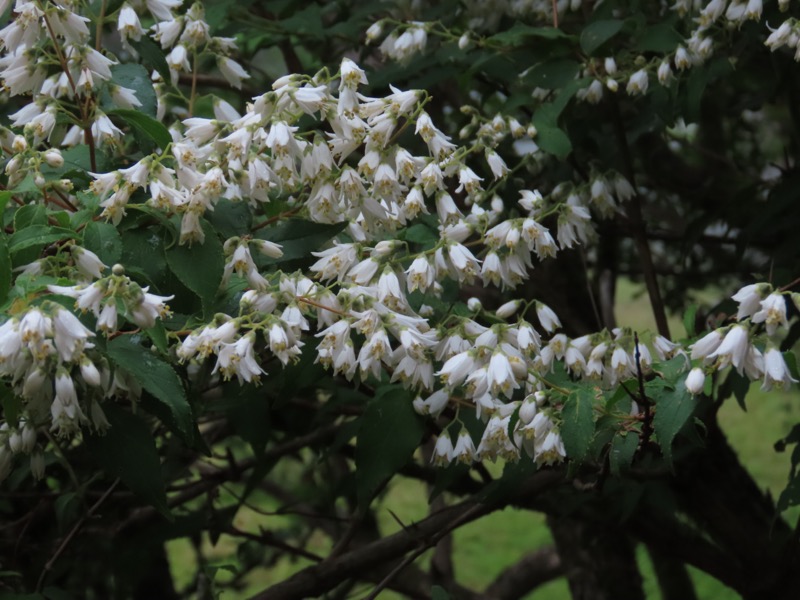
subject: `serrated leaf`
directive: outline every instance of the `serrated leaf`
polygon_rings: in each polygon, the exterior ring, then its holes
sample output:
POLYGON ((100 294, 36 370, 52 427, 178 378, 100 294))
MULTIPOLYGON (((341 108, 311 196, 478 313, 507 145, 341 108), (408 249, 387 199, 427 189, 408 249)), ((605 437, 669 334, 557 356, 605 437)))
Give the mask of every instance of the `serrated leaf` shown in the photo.
POLYGON ((45 207, 40 204, 28 204, 17 209, 14 213, 14 227, 15 231, 19 231, 32 225, 47 225, 47 212, 45 207))
POLYGON ((672 443, 675 437, 688 421, 693 414, 696 402, 684 384, 680 383, 673 388, 666 388, 652 398, 656 403, 653 427, 663 454, 670 466, 673 460, 672 443))
POLYGON ((680 44, 684 42, 683 36, 674 29, 671 25, 664 23, 660 23, 651 26, 644 30, 637 43, 636 47, 639 52, 649 52, 668 53, 674 51, 680 44))
POLYGON ((623 21, 615 19, 597 21, 590 24, 582 31, 580 38, 580 43, 581 47, 586 54, 592 54, 620 31, 623 25, 623 21))
POLYGON ((107 346, 107 355, 118 367, 127 370, 143 388, 168 408, 173 419, 178 433, 186 441, 194 438, 194 418, 181 381, 174 369, 153 352, 140 345, 138 336, 120 335, 109 342, 107 346))
POLYGON ((140 55, 144 63, 150 66, 159 73, 164 81, 170 81, 170 71, 169 66, 166 60, 164 51, 148 36, 142 36, 138 42, 131 42, 133 47, 140 55))
POLYGON ((489 38, 489 41, 507 45, 517 45, 523 42, 526 38, 535 37, 545 39, 569 39, 572 37, 558 28, 548 27, 534 27, 520 23, 518 23, 506 31, 494 35, 489 38))
POLYGON ((12 265, 7 238, 5 233, 0 232, 0 305, 6 301, 9 292, 11 288, 12 278, 12 265))
POLYGON ((106 402, 102 406, 111 427, 105 435, 85 435, 85 442, 90 458, 112 476, 117 477, 131 490, 166 516, 170 517, 162 475, 160 461, 153 436, 147 425, 139 418, 125 411, 111 402, 106 402))
POLYGON ((532 85, 545 89, 559 89, 571 83, 580 70, 580 64, 574 60, 568 59, 557 59, 536 65, 527 72, 524 79, 532 85))
POLYGON ((15 253, 27 248, 35 246, 48 244, 70 238, 74 238, 78 236, 73 230, 57 227, 52 227, 44 225, 32 225, 16 232, 8 239, 8 249, 11 254, 15 253))
POLYGON ((109 115, 114 115, 120 117, 133 128, 154 142, 156 146, 164 150, 173 141, 166 127, 160 122, 144 113, 133 110, 125 109, 115 109, 108 112, 109 115))
POLYGON ((273 227, 262 230, 256 237, 280 244, 284 253, 279 259, 258 258, 267 264, 280 263, 301 258, 313 258, 310 253, 317 250, 325 243, 344 229, 346 223, 324 224, 297 219, 293 219, 282 222, 273 227))
POLYGON ((201 298, 204 304, 210 303, 214 298, 222 280, 224 268, 224 257, 222 245, 213 227, 207 222, 203 220, 201 224, 206 237, 203 244, 195 243, 191 246, 185 245, 175 245, 165 252, 167 263, 170 269, 183 284, 201 298))
POLYGON ((357 439, 356 458, 356 482, 358 503, 366 508, 374 493, 383 482, 406 464, 419 444, 423 434, 423 424, 421 418, 415 412, 408 392, 399 388, 389 388, 383 393, 378 395, 368 404, 362 417, 357 439))
POLYGON ((624 435, 619 434, 614 437, 612 441, 609 453, 609 464, 611 474, 617 476, 629 468, 632 462, 635 453, 638 447, 639 440, 638 435, 634 432, 629 432, 624 435))
POLYGON ((225 199, 221 199, 216 204, 213 211, 207 212, 205 217, 219 233, 225 239, 236 236, 240 236, 250 231, 252 224, 252 211, 246 202, 236 202, 225 199))
POLYGON ((545 124, 540 125, 536 124, 536 117, 534 117, 534 124, 536 125, 538 133, 534 141, 543 150, 563 160, 572 152, 572 147, 570 139, 564 131, 557 127, 545 124))
POLYGON ((149 71, 144 66, 134 63, 120 63, 111 67, 112 78, 111 81, 115 84, 133 90, 137 99, 142 104, 136 110, 152 117, 156 117, 156 108, 157 102, 155 93, 149 71))
POLYGON ((594 396, 591 390, 579 389, 570 394, 562 409, 562 418, 561 435, 567 455, 570 459, 580 462, 585 459, 593 438, 595 430, 594 415, 594 396))
POLYGON ((83 233, 83 244, 86 249, 93 252, 108 266, 112 266, 120 261, 122 254, 122 241, 119 233, 116 227, 109 223, 98 221, 91 221, 85 227, 83 233))

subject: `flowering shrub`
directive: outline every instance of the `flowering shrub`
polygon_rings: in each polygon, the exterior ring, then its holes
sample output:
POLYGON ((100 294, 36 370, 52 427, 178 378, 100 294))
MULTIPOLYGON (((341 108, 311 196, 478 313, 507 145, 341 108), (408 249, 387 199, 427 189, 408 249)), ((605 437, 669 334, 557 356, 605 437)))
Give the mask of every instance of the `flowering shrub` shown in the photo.
MULTIPOLYGON (((639 540, 677 566, 697 565, 741 593, 781 597, 798 582, 791 532, 779 513, 799 501, 796 451, 788 486, 773 507, 732 454, 715 419, 720 404, 733 394, 743 404, 750 382, 787 391, 796 381, 797 248, 787 241, 796 224, 796 68, 797 24, 788 2, 685 2, 643 9, 625 2, 444 2, 440 8, 409 5, 377 15, 352 3, 286 5, 269 14, 256 3, 184 4, 178 0, 78 2, 0 2, 8 23, 0 32, 4 108, 0 254, 2 423, 0 455, 12 539, 33 523, 50 537, 42 547, 2 553, 8 590, 55 594, 59 588, 109 597, 139 595, 149 579, 129 569, 130 560, 153 561, 152 571, 166 576, 157 595, 175 594, 162 547, 167 538, 228 535, 241 541, 234 579, 218 579, 201 556, 191 593, 203 586, 242 588, 251 569, 276 562, 268 547, 319 563, 264 591, 260 597, 299 598, 323 594, 353 578, 398 587, 388 561, 406 555, 403 568, 456 527, 510 503, 577 520, 570 527, 623 528, 594 568, 629 561, 630 543, 639 540), (353 541, 392 477, 400 472, 469 499, 391 537, 353 541), (242 531, 233 517, 258 492, 307 515, 294 532, 242 531), (644 280, 657 327, 654 333, 616 325, 614 279, 622 273, 644 280), (703 320, 688 291, 712 285, 736 292, 703 320), (70 571, 63 556, 84 544, 101 544, 114 557, 70 571), (715 515, 691 497, 703 490, 718 501, 739 494, 729 515, 715 515), (325 559, 307 549, 312 531, 318 527, 334 541, 325 559), (685 337, 669 330, 667 311, 684 312, 685 337), (30 512, 20 498, 51 498, 45 513, 30 512), (746 521, 746 542, 731 533, 732 516, 746 521), (306 477, 324 491, 313 500, 301 483, 306 477), (503 477, 489 474, 486 461, 506 463, 503 477), (676 510, 652 502, 652 494, 665 494, 676 510), (394 549, 380 559, 373 551, 382 543, 394 549), (287 64, 269 69, 267 54, 287 64)), ((562 526, 553 526, 560 562, 542 580, 570 571, 571 582, 591 567, 569 569, 571 548, 562 526)), ((398 590, 426 598, 437 581, 459 598, 456 581, 418 576, 419 588, 398 590)), ((519 597, 528 590, 500 591, 495 597, 519 597)), ((800 442, 797 426, 780 444, 800 442)))

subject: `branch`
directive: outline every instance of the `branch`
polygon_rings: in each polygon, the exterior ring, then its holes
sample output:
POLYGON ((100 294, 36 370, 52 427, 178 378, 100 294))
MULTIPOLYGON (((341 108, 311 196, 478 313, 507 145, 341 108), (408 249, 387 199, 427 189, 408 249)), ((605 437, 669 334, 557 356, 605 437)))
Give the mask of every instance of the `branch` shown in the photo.
POLYGON ((563 575, 564 573, 560 558, 554 546, 547 546, 525 556, 521 560, 504 570, 486 589, 484 595, 494 600, 517 600, 525 596, 538 587, 563 575))
POLYGON ((516 498, 539 494, 563 481, 563 472, 555 470, 544 470, 537 473, 519 487, 515 495, 493 504, 481 504, 469 500, 439 512, 388 537, 351 551, 346 554, 302 570, 288 579, 253 596, 251 600, 292 600, 319 596, 347 579, 361 576, 366 572, 406 554, 435 539, 442 530, 455 522, 460 526, 477 519, 509 504, 516 498))
POLYGON ((47 575, 55 563, 87 520, 92 517, 99 508, 111 494, 121 480, 118 477, 109 487, 106 491, 89 509, 79 520, 73 527, 64 539, 50 559, 46 563, 38 580, 36 587, 37 592, 41 591, 47 575))

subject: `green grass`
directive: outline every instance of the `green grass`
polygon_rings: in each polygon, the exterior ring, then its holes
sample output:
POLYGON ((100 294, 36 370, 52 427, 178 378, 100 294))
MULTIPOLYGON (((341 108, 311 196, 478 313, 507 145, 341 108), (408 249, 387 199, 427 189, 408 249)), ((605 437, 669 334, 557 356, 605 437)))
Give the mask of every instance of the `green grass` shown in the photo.
MULTIPOLYGON (((719 419, 732 445, 759 485, 776 497, 784 487, 789 470, 789 453, 777 454, 773 448, 774 442, 785 435, 794 424, 800 421, 800 395, 795 388, 789 392, 762 392, 757 384, 752 386, 747 399, 747 413, 732 399, 721 408, 719 419)), ((457 580, 464 585, 480 591, 504 569, 538 547, 553 543, 543 515, 507 508, 458 529, 454 534, 454 563, 457 580)), ((423 519, 428 511, 426 486, 414 480, 396 478, 378 509, 378 524, 384 536, 396 532, 404 525, 423 519)), ((624 281, 619 284, 617 312, 620 326, 629 326, 639 331, 654 330, 654 321, 641 287, 624 281)), ((254 570, 247 579, 247 588, 241 593, 226 592, 221 596, 225 600, 244 599, 310 564, 305 561, 293 561, 283 558, 273 567, 254 570)), ((188 542, 177 540, 168 545, 174 577, 179 587, 187 585, 195 567, 194 553, 188 542)), ((260 526, 272 529, 290 526, 292 518, 284 516, 265 516, 245 508, 237 514, 235 524, 242 529, 256 532, 260 526)), ((733 600, 739 596, 704 573, 690 568, 700 599, 733 600)), ((213 549, 207 539, 204 543, 212 562, 236 564, 235 553, 237 542, 223 535, 213 549)), ((570 600, 567 582, 562 578, 541 587, 528 596, 527 600, 570 600)), ((661 599, 646 549, 639 547, 637 557, 643 575, 645 591, 649 600, 661 599)), ((324 556, 331 544, 320 534, 312 540, 312 550, 324 556)), ((672 334, 676 339, 685 335, 681 319, 674 316, 668 319, 672 334)), ((270 498, 256 496, 254 500, 264 511, 278 508, 270 498)), ((793 526, 800 515, 800 509, 793 509, 784 514, 793 526)), ((714 292, 707 292, 698 299, 710 305, 716 301, 714 292)), ((400 597, 385 591, 380 597, 391 600, 400 597)), ((421 557, 419 564, 426 568, 429 554, 421 557)), ((501 467, 489 465, 492 473, 499 473, 501 467)), ((230 576, 225 573, 219 573, 219 581, 230 576)), ((357 598, 365 594, 353 594, 357 598)))

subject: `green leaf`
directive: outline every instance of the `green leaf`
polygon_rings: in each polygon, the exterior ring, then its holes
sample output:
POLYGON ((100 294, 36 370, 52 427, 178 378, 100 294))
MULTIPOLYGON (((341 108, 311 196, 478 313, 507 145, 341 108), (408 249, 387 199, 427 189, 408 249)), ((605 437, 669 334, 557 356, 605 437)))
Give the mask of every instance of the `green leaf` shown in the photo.
POLYGON ((521 44, 526 38, 533 37, 552 40, 557 39, 570 39, 574 37, 567 34, 559 28, 547 27, 534 27, 520 23, 518 23, 506 31, 494 35, 489 38, 490 42, 513 46, 521 44))
POLYGON ((434 585, 431 589, 431 600, 450 600, 450 595, 445 589, 438 585, 434 585))
POLYGON ((534 142, 543 150, 553 155, 562 160, 566 158, 572 151, 571 141, 565 132, 561 128, 546 124, 537 124, 537 119, 534 115, 534 123, 538 132, 534 142))
POLYGON ((532 85, 545 89, 559 89, 571 83, 580 70, 580 64, 574 60, 568 59, 557 59, 550 61, 538 64, 528 71, 524 79, 532 85))
POLYGON ((172 139, 166 127, 160 122, 144 113, 133 110, 123 109, 116 109, 108 112, 109 115, 114 115, 120 117, 134 129, 154 142, 156 146, 164 150, 171 143, 172 139))
POLYGON ((202 244, 196 243, 191 246, 185 245, 175 245, 165 253, 168 266, 178 279, 188 288, 199 296, 205 305, 211 302, 214 298, 222 280, 224 268, 224 256, 223 249, 216 232, 208 222, 201 220, 201 224, 206 237, 202 244))
POLYGON ((638 447, 639 439, 638 435, 634 432, 629 432, 625 434, 619 434, 614 437, 611 444, 609 455, 609 464, 611 474, 617 476, 628 469, 632 462, 635 453, 638 447))
POLYGON ((29 204, 16 209, 14 216, 14 227, 15 231, 19 231, 31 225, 47 225, 47 212, 44 206, 39 204, 29 204))
POLYGON ((164 81, 170 81, 170 70, 163 50, 149 36, 142 36, 139 42, 131 42, 133 47, 140 55, 144 63, 148 65, 158 72, 164 81))
POLYGON ((412 400, 408 392, 399 388, 387 387, 368 404, 362 418, 357 440, 356 457, 356 481, 358 501, 362 507, 366 507, 381 484, 406 464, 419 444, 423 434, 423 422, 413 409, 412 400))
POLYGON ((93 252, 108 266, 112 266, 120 261, 122 254, 122 241, 119 233, 116 227, 109 223, 98 221, 91 221, 86 226, 83 233, 84 243, 85 248, 93 252))
POLYGON ((44 225, 31 225, 13 234, 8 241, 8 250, 12 254, 34 246, 48 244, 66 239, 78 237, 73 230, 57 227, 52 227, 44 225))
POLYGON ((663 454, 671 466, 673 460, 672 443, 677 434, 689 420, 695 409, 696 403, 682 381, 673 388, 666 388, 660 393, 654 395, 653 399, 656 403, 655 414, 653 421, 653 427, 663 454))
POLYGON ((171 517, 167 504, 159 457, 153 436, 145 422, 111 402, 105 402, 102 406, 111 428, 105 435, 86 435, 85 442, 90 458, 112 476, 119 478, 128 488, 169 518, 171 517))
POLYGON ((112 79, 112 83, 132 90, 135 92, 137 100, 142 104, 137 110, 151 117, 156 117, 156 109, 157 101, 149 71, 143 65, 132 63, 121 63, 111 67, 112 79))
POLYGON ((218 201, 213 210, 206 213, 205 217, 219 233, 224 238, 228 238, 242 235, 249 232, 252 226, 252 211, 246 202, 236 202, 226 199, 222 199, 218 201))
POLYGON ((693 337, 697 335, 695 324, 696 324, 696 317, 698 309, 698 305, 693 303, 688 307, 683 316, 683 323, 687 337, 693 337))
POLYGON ((582 31, 580 38, 580 43, 581 47, 586 54, 592 54, 620 31, 623 25, 623 21, 615 19, 597 21, 590 24, 582 31))
POLYGON ((12 264, 6 234, 0 232, 0 305, 6 301, 9 292, 11 288, 12 276, 12 264))
POLYGON ((194 438, 194 418, 180 379, 172 367, 153 352, 139 344, 140 336, 128 335, 121 335, 110 341, 107 346, 107 355, 119 367, 129 372, 143 388, 168 408, 179 434, 186 441, 194 438))
POLYGON ((562 418, 561 435, 568 457, 580 463, 585 459, 593 438, 595 430, 594 415, 594 396, 592 391, 588 389, 578 389, 570 394, 562 410, 562 418))
POLYGON ((313 258, 310 253, 317 250, 325 243, 344 229, 346 223, 328 224, 316 223, 298 219, 292 219, 283 222, 274 227, 262 230, 256 237, 280 244, 283 250, 283 256, 277 259, 261 258, 264 263, 268 264, 279 263, 302 258, 313 258))
POLYGON ((684 41, 682 36, 670 25, 665 23, 659 23, 646 28, 639 39, 636 45, 636 49, 640 52, 646 52, 669 53, 675 50, 684 41))

